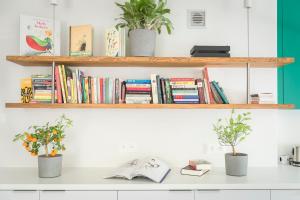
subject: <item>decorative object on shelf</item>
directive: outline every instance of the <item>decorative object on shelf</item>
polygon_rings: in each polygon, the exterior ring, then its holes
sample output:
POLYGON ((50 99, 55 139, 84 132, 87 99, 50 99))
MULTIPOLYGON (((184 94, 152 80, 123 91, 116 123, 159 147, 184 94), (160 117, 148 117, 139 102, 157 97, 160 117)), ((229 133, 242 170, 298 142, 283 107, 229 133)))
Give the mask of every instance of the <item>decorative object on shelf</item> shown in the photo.
POLYGON ((199 176, 199 177, 204 175, 205 174, 211 170, 205 169, 194 169, 192 166, 188 165, 186 167, 182 168, 180 172, 182 176, 183 175, 195 176, 199 176))
POLYGON ((161 183, 166 177, 171 170, 166 163, 159 159, 154 157, 147 157, 149 158, 139 159, 135 159, 131 161, 126 163, 117 169, 110 175, 105 178, 122 178, 126 179, 131 180, 137 177, 144 177, 149 179, 157 183, 161 183))
POLYGON ((205 160, 199 159, 201 160, 190 160, 189 163, 189 167, 190 165, 192 169, 197 170, 211 170, 212 166, 213 165, 209 162, 205 160))
POLYGON ((273 93, 258 93, 256 94, 251 94, 250 97, 250 103, 253 104, 274 104, 274 102, 275 102, 273 93))
POLYGON ((293 166, 300 167, 300 146, 294 146, 292 152, 292 159, 291 163, 293 166))
POLYGON ((154 56, 155 52, 156 40, 156 32, 161 33, 162 26, 166 27, 168 33, 170 34, 173 28, 172 23, 168 17, 165 16, 170 13, 170 9, 166 8, 167 0, 131 0, 124 3, 125 4, 116 3, 117 6, 122 9, 123 12, 118 19, 123 21, 116 25, 117 28, 121 28, 128 27, 129 35, 130 50, 131 56, 154 56))
POLYGON ((199 46, 195 45, 191 50, 190 53, 192 57, 230 57, 230 46, 199 46))
POLYGON ((225 158, 226 174, 232 176, 247 176, 248 159, 248 155, 243 153, 237 153, 236 147, 240 142, 244 141, 246 137, 251 133, 251 127, 247 124, 251 120, 250 116, 250 112, 239 114, 235 117, 235 112, 233 109, 229 119, 224 119, 226 120, 219 119, 217 123, 212 126, 218 137, 219 143, 224 146, 230 146, 232 149, 232 153, 225 154, 225 158))
POLYGON ((55 47, 55 55, 60 55, 60 31, 59 22, 55 22, 55 29, 53 29, 53 20, 46 18, 31 16, 21 15, 20 18, 20 55, 33 56, 33 55, 44 56, 48 56, 53 55, 54 51, 54 45, 55 47), (55 41, 53 40, 55 36, 55 41))
POLYGON ((48 122, 42 126, 38 126, 34 125, 29 128, 28 133, 27 131, 21 134, 15 135, 14 141, 22 141, 25 148, 33 156, 39 155, 38 159, 39 177, 44 178, 48 178, 57 177, 61 175, 62 163, 62 155, 57 153, 60 151, 64 151, 65 147, 62 141, 65 137, 65 132, 66 128, 72 127, 72 121, 63 115, 60 119, 56 121, 56 123, 52 125, 48 122), (44 154, 40 155, 40 149, 44 148, 44 154), (51 149, 51 152, 48 151, 51 149))
POLYGON ((31 78, 25 78, 21 80, 21 103, 30 103, 30 101, 31 101, 33 97, 32 80, 31 78))
POLYGON ((93 27, 90 25, 82 25, 78 26, 71 26, 70 29, 70 56, 92 56, 93 54, 93 27))
POLYGON ((115 28, 109 28, 111 29, 107 29, 105 33, 105 42, 106 56, 119 57, 125 57, 126 55, 126 35, 125 28, 121 28, 118 30, 115 28))

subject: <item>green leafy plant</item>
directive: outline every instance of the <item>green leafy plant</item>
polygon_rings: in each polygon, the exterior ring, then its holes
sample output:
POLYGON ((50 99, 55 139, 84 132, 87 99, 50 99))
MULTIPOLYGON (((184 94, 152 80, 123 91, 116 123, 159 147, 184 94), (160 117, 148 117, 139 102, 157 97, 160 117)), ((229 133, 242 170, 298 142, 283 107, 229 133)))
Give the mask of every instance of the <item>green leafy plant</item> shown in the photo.
POLYGON ((24 148, 29 152, 30 152, 32 156, 36 156, 39 155, 40 148, 44 148, 45 154, 48 158, 48 156, 52 156, 53 157, 57 155, 58 151, 64 151, 65 147, 62 141, 65 137, 65 129, 72 126, 72 121, 64 116, 63 114, 58 120, 56 120, 55 124, 51 125, 48 121, 44 126, 38 126, 34 125, 30 127, 29 127, 28 131, 23 132, 25 133, 15 135, 14 142, 18 141, 22 141, 23 143, 24 148), (51 152, 49 154, 49 148, 51 148, 51 152))
POLYGON ((224 146, 231 146, 232 150, 232 153, 235 157, 237 154, 236 147, 240 142, 244 141, 246 137, 250 134, 251 130, 251 128, 248 124, 248 123, 251 119, 250 117, 251 113, 249 112, 244 113, 235 115, 235 111, 233 109, 232 111, 229 119, 224 119, 226 120, 219 119, 216 124, 213 125, 213 128, 216 133, 218 137, 219 143, 224 146))
POLYGON ((121 8, 123 12, 119 18, 116 19, 123 21, 116 25, 116 28, 121 28, 128 27, 129 31, 137 29, 141 29, 156 30, 160 35, 163 25, 167 31, 170 35, 173 28, 172 23, 169 18, 166 17, 167 14, 170 14, 170 9, 166 8, 167 0, 129 0, 123 4, 117 3, 115 4, 120 8, 121 8))

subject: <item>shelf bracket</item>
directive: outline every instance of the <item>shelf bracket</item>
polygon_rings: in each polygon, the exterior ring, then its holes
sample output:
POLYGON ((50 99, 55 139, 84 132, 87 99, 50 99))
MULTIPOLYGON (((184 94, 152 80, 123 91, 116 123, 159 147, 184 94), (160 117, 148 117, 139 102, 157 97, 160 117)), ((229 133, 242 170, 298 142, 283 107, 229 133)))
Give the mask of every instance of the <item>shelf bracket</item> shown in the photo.
POLYGON ((55 61, 52 61, 52 75, 51 90, 51 103, 54 104, 55 102, 55 61))

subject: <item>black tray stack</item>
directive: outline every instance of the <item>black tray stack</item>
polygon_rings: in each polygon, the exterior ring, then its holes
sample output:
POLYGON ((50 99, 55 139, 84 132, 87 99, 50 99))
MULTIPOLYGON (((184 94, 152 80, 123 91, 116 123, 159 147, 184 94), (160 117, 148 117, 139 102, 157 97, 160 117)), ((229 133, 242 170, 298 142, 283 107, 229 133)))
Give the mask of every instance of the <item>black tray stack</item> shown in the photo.
POLYGON ((192 57, 230 57, 230 46, 194 46, 191 50, 190 52, 192 57))

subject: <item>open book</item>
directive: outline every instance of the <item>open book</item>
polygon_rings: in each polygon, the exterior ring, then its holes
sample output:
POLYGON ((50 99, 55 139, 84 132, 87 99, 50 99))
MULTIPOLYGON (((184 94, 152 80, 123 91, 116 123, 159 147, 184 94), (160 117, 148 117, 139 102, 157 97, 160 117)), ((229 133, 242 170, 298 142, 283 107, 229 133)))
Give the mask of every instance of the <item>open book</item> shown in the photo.
POLYGON ((145 177, 155 182, 160 183, 161 183, 170 171, 171 171, 167 164, 156 158, 147 158, 143 159, 136 159, 129 162, 123 165, 114 171, 110 176, 106 177, 107 178, 124 178, 130 180, 131 180, 136 177, 145 177))

